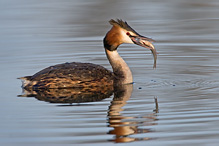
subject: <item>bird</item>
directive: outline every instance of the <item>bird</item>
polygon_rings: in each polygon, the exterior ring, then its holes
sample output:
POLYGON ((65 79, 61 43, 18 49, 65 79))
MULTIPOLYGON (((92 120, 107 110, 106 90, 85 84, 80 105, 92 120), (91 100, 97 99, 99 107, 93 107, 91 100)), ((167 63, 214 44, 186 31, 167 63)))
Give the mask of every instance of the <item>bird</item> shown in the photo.
POLYGON ((150 38, 141 35, 137 33, 134 29, 129 26, 127 22, 120 19, 112 19, 108 22, 113 26, 106 34, 103 40, 103 42, 107 59, 108 59, 113 71, 111 71, 99 65, 88 63, 75 62, 59 64, 48 67, 38 72, 31 76, 19 77, 22 81, 22 88, 28 90, 45 89, 56 88, 54 89, 63 88, 88 88, 95 87, 112 86, 110 85, 116 86, 133 83, 132 73, 129 67, 119 54, 117 50, 121 44, 126 43, 134 44, 150 49, 153 54, 154 60, 154 69, 156 66, 157 53, 153 44, 154 40, 150 38))

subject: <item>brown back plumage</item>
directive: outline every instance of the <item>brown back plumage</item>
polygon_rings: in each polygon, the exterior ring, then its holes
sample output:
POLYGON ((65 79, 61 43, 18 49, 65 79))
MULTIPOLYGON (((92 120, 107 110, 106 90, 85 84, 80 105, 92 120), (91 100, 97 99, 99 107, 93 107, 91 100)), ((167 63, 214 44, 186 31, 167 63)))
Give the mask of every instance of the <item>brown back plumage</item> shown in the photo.
POLYGON ((23 87, 26 89, 35 88, 63 88, 82 87, 103 86, 108 85, 112 85, 114 76, 112 72, 99 65, 97 65, 89 63, 83 63, 74 62, 70 63, 67 63, 55 65, 44 69, 39 72, 38 72, 32 76, 24 77, 20 79, 26 80, 27 84, 23 87))

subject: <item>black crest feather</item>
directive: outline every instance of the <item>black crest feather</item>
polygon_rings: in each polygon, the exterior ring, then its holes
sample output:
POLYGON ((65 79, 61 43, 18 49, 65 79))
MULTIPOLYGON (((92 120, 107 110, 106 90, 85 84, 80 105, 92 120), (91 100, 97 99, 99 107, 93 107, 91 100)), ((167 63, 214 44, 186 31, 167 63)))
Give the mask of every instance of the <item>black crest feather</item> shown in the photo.
POLYGON ((122 20, 123 19, 115 19, 117 20, 111 19, 109 22, 111 25, 118 26, 128 31, 130 31, 136 34, 138 34, 135 30, 130 27, 127 22, 122 20))

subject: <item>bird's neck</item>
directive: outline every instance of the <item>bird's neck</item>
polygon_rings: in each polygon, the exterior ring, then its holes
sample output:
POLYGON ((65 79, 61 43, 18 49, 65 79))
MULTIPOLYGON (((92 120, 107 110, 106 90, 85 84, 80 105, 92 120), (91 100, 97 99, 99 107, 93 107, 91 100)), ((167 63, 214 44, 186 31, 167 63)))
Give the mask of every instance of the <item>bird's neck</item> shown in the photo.
POLYGON ((126 63, 121 57, 118 53, 117 50, 111 51, 107 49, 105 49, 106 54, 109 61, 112 67, 114 75, 115 75, 115 82, 119 84, 126 84, 131 83, 133 82, 132 73, 130 69, 126 63))

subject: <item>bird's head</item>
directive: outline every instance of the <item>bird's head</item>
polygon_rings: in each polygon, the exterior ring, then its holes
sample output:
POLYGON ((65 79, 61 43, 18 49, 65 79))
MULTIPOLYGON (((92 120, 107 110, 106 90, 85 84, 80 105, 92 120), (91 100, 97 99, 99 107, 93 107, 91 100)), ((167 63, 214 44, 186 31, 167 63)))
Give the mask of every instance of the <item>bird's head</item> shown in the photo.
POLYGON ((113 26, 109 32, 106 35, 104 39, 104 47, 110 51, 114 51, 117 50, 117 49, 120 44, 127 43, 135 44, 146 48, 150 49, 153 54, 154 58, 154 69, 156 66, 157 53, 155 48, 152 43, 154 40, 150 38, 143 36, 138 33, 132 28, 129 26, 127 22, 123 21, 120 19, 114 20, 112 19, 108 22, 113 26))

